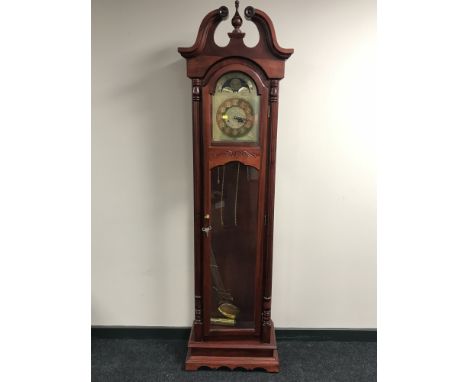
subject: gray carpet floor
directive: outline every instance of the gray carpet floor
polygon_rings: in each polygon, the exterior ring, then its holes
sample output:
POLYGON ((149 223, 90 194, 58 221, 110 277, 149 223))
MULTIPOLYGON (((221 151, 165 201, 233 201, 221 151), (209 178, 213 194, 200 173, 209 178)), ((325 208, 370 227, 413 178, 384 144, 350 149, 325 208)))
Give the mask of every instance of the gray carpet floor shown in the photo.
POLYGON ((225 381, 259 382, 266 381, 289 381, 300 382, 304 381, 335 382, 359 382, 376 381, 377 370, 376 365, 377 351, 375 342, 348 342, 326 341, 311 342, 292 340, 286 340, 278 341, 278 347, 281 371, 277 374, 272 374, 260 371, 253 371, 205 370, 194 372, 187 372, 183 370, 183 366, 186 354, 186 340, 174 339, 92 339, 92 382, 157 381, 214 381, 218 382, 225 381))

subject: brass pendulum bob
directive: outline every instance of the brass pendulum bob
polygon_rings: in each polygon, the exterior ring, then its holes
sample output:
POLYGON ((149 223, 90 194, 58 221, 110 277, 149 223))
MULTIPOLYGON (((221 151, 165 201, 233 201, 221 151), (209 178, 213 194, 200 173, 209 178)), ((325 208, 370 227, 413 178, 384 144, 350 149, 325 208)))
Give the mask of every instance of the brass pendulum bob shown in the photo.
POLYGON ((218 311, 224 316, 229 319, 231 319, 235 320, 237 316, 239 313, 239 308, 233 304, 228 302, 222 302, 218 307, 218 311))

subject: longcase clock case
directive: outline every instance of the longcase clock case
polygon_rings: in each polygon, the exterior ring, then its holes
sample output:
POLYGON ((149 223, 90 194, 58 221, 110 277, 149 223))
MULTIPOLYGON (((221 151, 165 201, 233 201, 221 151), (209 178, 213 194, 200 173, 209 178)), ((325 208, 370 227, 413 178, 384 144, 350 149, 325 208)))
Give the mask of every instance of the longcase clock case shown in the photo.
POLYGON ((201 24, 193 47, 177 49, 187 61, 187 74, 192 81, 194 204, 195 303, 195 317, 188 345, 188 352, 185 366, 186 370, 196 370, 201 367, 217 368, 221 367, 253 369, 261 368, 271 372, 279 372, 279 362, 273 323, 271 316, 273 212, 274 204, 276 140, 278 113, 279 82, 284 76, 285 62, 294 51, 279 47, 271 20, 264 12, 249 6, 244 10, 245 18, 255 24, 259 32, 259 42, 254 48, 244 45, 244 34, 240 28, 243 22, 238 10, 239 2, 235 1, 236 10, 232 19, 233 31, 229 34, 230 40, 227 46, 221 47, 215 43, 214 33, 219 23, 228 17, 228 9, 224 6, 207 14, 201 24))

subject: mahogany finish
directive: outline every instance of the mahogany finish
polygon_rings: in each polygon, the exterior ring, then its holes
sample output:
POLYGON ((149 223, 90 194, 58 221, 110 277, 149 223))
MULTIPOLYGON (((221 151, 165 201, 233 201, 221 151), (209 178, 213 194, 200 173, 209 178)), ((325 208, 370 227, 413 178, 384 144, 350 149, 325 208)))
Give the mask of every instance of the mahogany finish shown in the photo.
POLYGON ((245 35, 240 29, 243 21, 238 12, 238 1, 236 1, 236 12, 232 19, 233 31, 229 33, 230 41, 226 47, 219 47, 214 40, 214 33, 219 23, 228 17, 228 9, 224 6, 207 14, 201 23, 195 43, 192 47, 177 49, 187 61, 187 76, 192 79, 193 164, 194 184, 194 238, 195 272, 195 317, 189 342, 185 370, 196 370, 202 366, 214 368, 225 366, 231 368, 242 367, 248 369, 262 368, 273 373, 280 370, 273 323, 271 319, 272 253, 276 149, 276 137, 278 113, 279 82, 284 76, 285 61, 293 54, 293 49, 285 49, 279 46, 272 22, 264 12, 249 6, 244 10, 245 17, 257 26, 260 37, 258 44, 252 48, 245 45, 243 39, 245 35), (210 244, 201 230, 205 223, 204 219, 210 212, 210 169, 233 161, 237 161, 257 169, 259 173, 258 210, 255 285, 254 328, 213 328, 210 324, 211 301, 210 244), (211 96, 214 92, 217 81, 223 74, 237 70, 248 75, 255 83, 260 100, 259 131, 259 141, 254 143, 238 142, 211 142, 211 96))
POLYGON ((227 367, 232 370, 236 368, 243 368, 247 370, 263 369, 269 372, 279 372, 279 361, 276 343, 276 339, 273 326, 269 328, 271 332, 270 336, 271 340, 266 344, 257 340, 240 340, 210 341, 196 341, 193 327, 190 337, 188 347, 188 353, 186 358, 185 369, 189 371, 195 371, 202 367, 208 367, 215 369, 222 367, 227 367))

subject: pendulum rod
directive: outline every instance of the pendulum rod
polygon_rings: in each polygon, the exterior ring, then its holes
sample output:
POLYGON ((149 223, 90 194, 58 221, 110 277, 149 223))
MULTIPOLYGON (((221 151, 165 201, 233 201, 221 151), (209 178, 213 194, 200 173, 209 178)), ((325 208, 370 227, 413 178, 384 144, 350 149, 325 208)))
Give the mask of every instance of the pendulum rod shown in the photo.
POLYGON ((211 323, 221 325, 226 325, 231 326, 235 325, 237 317, 240 311, 238 307, 233 303, 233 297, 228 289, 226 289, 219 270, 213 250, 211 249, 210 263, 212 280, 213 285, 212 287, 216 294, 217 295, 218 303, 217 311, 222 314, 225 318, 222 319, 214 317, 211 318, 211 323))
POLYGON ((240 166, 240 162, 238 162, 237 168, 236 187, 235 195, 234 210, 234 223, 236 227, 237 225, 237 206, 238 194, 239 178, 240 166))
POLYGON ((224 190, 225 172, 225 166, 223 166, 222 180, 221 187, 220 206, 220 216, 221 226, 224 226, 223 211, 223 206, 224 190))

